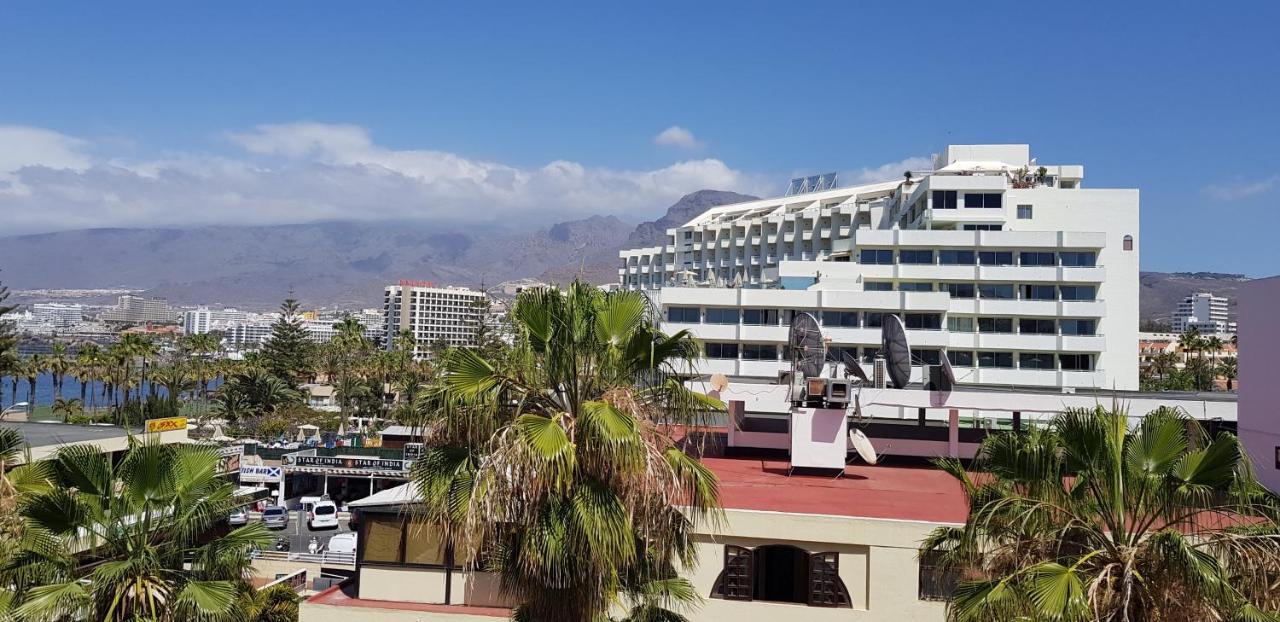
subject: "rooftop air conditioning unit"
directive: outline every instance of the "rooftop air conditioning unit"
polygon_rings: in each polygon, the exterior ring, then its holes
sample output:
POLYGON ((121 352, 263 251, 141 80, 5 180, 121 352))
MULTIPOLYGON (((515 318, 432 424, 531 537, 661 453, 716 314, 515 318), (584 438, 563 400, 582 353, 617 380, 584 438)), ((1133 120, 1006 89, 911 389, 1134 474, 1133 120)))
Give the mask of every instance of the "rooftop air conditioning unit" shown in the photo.
POLYGON ((825 395, 828 407, 834 408, 838 407, 842 408, 846 406, 851 399, 851 384, 849 380, 845 379, 829 379, 827 383, 825 395))
POLYGON ((883 356, 878 356, 874 359, 873 368, 873 383, 876 388, 883 389, 887 387, 887 379, 886 360, 883 356))

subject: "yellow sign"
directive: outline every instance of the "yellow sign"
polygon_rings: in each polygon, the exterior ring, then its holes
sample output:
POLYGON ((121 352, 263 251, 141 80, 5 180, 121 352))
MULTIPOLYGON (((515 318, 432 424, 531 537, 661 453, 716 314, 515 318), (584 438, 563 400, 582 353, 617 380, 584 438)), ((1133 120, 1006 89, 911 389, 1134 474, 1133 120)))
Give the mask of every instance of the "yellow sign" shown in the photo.
POLYGON ((180 430, 185 430, 187 426, 187 418, 183 417, 169 417, 171 418, 153 419, 145 421, 145 429, 147 433, 155 433, 180 430))

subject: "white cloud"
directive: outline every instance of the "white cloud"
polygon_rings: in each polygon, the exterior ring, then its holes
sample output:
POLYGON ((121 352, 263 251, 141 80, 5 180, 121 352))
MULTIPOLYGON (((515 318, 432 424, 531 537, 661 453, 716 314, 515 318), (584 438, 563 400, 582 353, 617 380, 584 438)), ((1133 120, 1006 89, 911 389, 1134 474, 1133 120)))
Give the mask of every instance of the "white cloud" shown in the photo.
POLYGON ((630 215, 635 219, 651 217, 685 193, 706 187, 758 193, 771 191, 772 184, 734 169, 717 159, 686 160, 653 170, 616 170, 561 160, 531 168, 473 159, 444 151, 391 149, 377 144, 366 129, 351 125, 299 123, 261 126, 226 136, 245 153, 230 158, 192 152, 142 160, 114 157, 94 158, 87 154, 107 147, 40 128, 0 128, 0 235, 100 226, 181 226, 211 224, 281 224, 335 219, 348 220, 426 219, 445 225, 497 223, 521 226, 597 214, 630 215))
POLYGON ((917 156, 906 158, 900 161, 889 163, 876 167, 866 167, 840 174, 841 184, 861 184, 901 180, 904 172, 909 171, 916 172, 933 170, 933 157, 917 156))
POLYGON ((1204 193, 1213 198, 1225 201, 1234 201, 1248 198, 1268 192, 1280 184, 1280 175, 1272 175, 1274 176, 1250 183, 1239 182, 1233 183, 1213 184, 1206 187, 1204 193))
POLYGON ((693 149, 703 147, 702 143, 696 139, 693 133, 688 129, 674 125, 667 128, 655 136, 653 140, 655 144, 663 146, 672 146, 687 149, 693 149))

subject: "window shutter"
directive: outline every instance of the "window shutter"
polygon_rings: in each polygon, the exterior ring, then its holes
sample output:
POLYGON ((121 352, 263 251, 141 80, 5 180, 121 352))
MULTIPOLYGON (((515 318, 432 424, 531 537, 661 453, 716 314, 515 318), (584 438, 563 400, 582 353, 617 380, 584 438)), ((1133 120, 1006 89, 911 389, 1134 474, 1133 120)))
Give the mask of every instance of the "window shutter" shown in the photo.
POLYGON ((850 599, 843 583, 839 577, 838 568, 839 555, 833 551, 809 554, 809 592, 808 603, 812 606, 843 607, 851 606, 850 599))
POLYGON ((724 558, 724 568, 713 589, 713 594, 718 595, 728 600, 752 600, 753 582, 753 555, 751 549, 726 544, 724 558))

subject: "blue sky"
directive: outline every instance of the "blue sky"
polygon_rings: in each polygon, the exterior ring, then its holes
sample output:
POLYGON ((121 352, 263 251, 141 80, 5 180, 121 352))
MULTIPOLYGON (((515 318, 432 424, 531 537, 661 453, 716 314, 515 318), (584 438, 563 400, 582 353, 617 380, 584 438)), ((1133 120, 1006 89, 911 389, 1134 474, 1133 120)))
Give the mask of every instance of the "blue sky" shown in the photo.
POLYGON ((0 235, 82 226, 297 221, 319 218, 411 218, 523 222, 600 213, 636 220, 651 218, 680 194, 708 184, 751 192, 777 192, 791 175, 839 170, 849 179, 897 170, 951 142, 1028 142, 1041 163, 1085 163, 1087 186, 1142 189, 1144 270, 1227 270, 1257 275, 1280 273, 1280 256, 1270 239, 1280 227, 1280 123, 1275 116, 1280 98, 1280 3, 942 3, 707 3, 491 4, 271 2, 267 3, 138 3, 6 3, 0 11, 0 235), (654 137, 673 125, 689 132, 661 145, 654 137))

